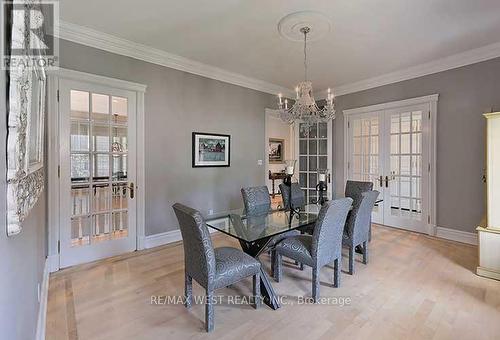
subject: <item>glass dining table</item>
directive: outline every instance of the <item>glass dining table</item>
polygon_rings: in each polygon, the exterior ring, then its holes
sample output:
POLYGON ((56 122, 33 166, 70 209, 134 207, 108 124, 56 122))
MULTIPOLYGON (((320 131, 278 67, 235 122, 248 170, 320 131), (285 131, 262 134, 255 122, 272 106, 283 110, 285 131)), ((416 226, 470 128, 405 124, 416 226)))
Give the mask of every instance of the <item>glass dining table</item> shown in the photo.
MULTIPOLYGON (((310 225, 315 223, 321 206, 314 204, 308 204, 295 213, 285 210, 272 210, 266 213, 255 215, 246 215, 244 209, 240 209, 219 213, 206 217, 206 225, 214 229, 238 240, 243 251, 248 254, 257 259, 262 252, 266 251, 271 240, 275 236, 291 230, 305 230, 310 225)), ((260 276, 261 280, 261 292, 264 302, 273 309, 278 309, 280 306, 278 297, 274 291, 267 273, 262 267, 260 276)))

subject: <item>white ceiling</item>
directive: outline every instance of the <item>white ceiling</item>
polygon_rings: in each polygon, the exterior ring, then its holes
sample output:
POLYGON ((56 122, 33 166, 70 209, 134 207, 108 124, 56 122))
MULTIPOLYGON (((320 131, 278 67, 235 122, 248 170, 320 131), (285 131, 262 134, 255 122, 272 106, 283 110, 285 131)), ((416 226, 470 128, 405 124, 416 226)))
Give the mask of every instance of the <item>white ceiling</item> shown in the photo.
POLYGON ((179 0, 175 1, 157 0, 90 0, 80 1, 60 0, 61 20, 87 27, 233 72, 290 88, 303 78, 302 45, 282 38, 277 31, 277 23, 284 16, 293 12, 307 10, 320 11, 332 21, 332 31, 324 39, 309 43, 309 76, 316 90, 344 85, 425 63, 500 41, 500 0, 317 0, 313 1, 285 0, 179 0))

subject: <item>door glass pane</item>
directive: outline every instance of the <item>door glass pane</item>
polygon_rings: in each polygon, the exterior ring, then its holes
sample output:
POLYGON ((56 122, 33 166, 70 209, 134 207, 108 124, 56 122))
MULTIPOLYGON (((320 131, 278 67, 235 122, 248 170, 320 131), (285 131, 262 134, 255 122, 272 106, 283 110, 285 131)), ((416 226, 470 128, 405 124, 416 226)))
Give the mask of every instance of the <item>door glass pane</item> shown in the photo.
POLYGON ((71 113, 70 115, 72 119, 85 120, 89 120, 89 93, 84 91, 70 90, 70 107, 71 113))
POLYGON ((90 169, 89 162, 89 154, 71 154, 70 167, 71 167, 70 174, 72 183, 84 182, 88 182, 90 174, 89 167, 90 169))
POLYGON ((70 139, 70 144, 71 152, 89 152, 89 124, 78 121, 71 122, 70 139))
POLYGON ((109 126, 105 125, 93 125, 93 147, 94 151, 99 152, 109 152, 110 148, 109 126))
POLYGON ((86 245, 90 244, 90 229, 91 231, 90 222, 90 218, 86 216, 82 217, 75 217, 71 218, 71 247, 86 245))
POLYGON ((128 113, 128 103, 127 98, 117 97, 112 96, 112 114, 113 118, 112 119, 114 124, 125 124, 127 123, 128 113))
POLYGON ((93 205, 93 212, 100 212, 109 211, 110 209, 111 193, 109 184, 100 184, 96 185, 93 185, 93 192, 94 196, 93 205))
POLYGON ((327 140, 319 140, 319 154, 322 155, 327 155, 328 151, 328 145, 327 140))
POLYGON ((127 129, 123 127, 113 127, 112 130, 112 151, 115 152, 126 152, 128 151, 127 138, 127 129))
POLYGON ((126 183, 121 183, 119 184, 113 184, 112 195, 113 193, 112 208, 114 210, 119 210, 126 209, 128 205, 128 188, 126 183))
POLYGON ((71 192, 72 206, 72 216, 88 215, 90 211, 90 191, 88 185, 84 186, 72 186, 71 192))
POLYGON ((114 181, 126 181, 127 179, 127 155, 113 155, 113 170, 112 177, 114 181))
POLYGON ((327 138, 328 136, 328 124, 326 123, 319 123, 318 126, 318 137, 321 138, 327 138))
POLYGON ((108 213, 104 214, 98 214, 93 216, 94 234, 93 242, 94 241, 95 242, 102 241, 106 239, 105 236, 110 233, 111 229, 110 219, 110 215, 111 214, 108 213))
POLYGON ((299 154, 302 155, 307 155, 308 144, 307 140, 300 140, 299 143, 299 154))
POLYGON ((312 155, 316 155, 317 153, 317 140, 310 140, 309 143, 309 154, 312 155))
POLYGON ((113 215, 113 230, 115 233, 118 232, 126 232, 128 228, 128 216, 127 211, 124 211, 120 212, 114 212, 113 215))
POLYGON ((109 175, 110 169, 109 162, 110 162, 108 154, 94 154, 93 165, 93 180, 96 181, 108 181, 109 179, 109 175))
POLYGON ((109 97, 108 95, 98 94, 93 93, 92 96, 92 119, 96 122, 108 122, 109 120, 109 97))

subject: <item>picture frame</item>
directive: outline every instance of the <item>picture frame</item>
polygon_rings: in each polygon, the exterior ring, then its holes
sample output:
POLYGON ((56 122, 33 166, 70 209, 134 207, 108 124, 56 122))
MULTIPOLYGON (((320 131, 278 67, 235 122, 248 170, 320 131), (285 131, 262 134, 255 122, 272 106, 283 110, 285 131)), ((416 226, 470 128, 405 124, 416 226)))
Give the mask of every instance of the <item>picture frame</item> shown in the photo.
POLYGON ((284 163, 285 147, 285 139, 269 138, 268 149, 268 153, 269 163, 272 164, 280 164, 284 163))
POLYGON ((230 135, 210 133, 194 132, 192 134, 192 168, 207 167, 230 167, 230 141, 231 139, 230 135))

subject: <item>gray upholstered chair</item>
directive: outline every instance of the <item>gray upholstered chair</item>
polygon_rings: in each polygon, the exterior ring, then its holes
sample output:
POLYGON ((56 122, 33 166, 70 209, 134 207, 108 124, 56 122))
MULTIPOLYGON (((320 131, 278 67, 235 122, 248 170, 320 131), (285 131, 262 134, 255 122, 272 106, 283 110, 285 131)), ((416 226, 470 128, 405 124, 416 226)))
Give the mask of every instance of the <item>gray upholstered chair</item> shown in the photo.
POLYGON ((313 235, 301 235, 287 238, 279 243, 275 248, 276 253, 274 269, 275 269, 274 277, 279 283, 282 275, 281 260, 282 256, 290 258, 312 267, 312 296, 315 303, 319 296, 319 272, 322 267, 333 262, 334 266, 334 286, 339 287, 340 281, 342 246, 342 235, 347 215, 352 204, 352 198, 343 198, 327 202, 322 206, 317 219, 313 235))
POLYGON ((176 202, 173 207, 179 223, 183 241, 185 261, 185 304, 187 308, 191 307, 192 299, 192 278, 206 289, 205 323, 207 332, 213 331, 214 325, 213 293, 217 289, 231 285, 249 276, 253 276, 253 291, 256 309, 260 306, 260 264, 256 259, 236 248, 227 247, 213 248, 209 232, 200 212, 176 202))
MULTIPOLYGON (((298 208, 303 207, 306 203, 305 195, 303 191, 300 187, 299 183, 291 183, 291 199, 293 208, 298 208)), ((289 209, 290 204, 289 199, 290 201, 290 188, 282 182, 279 186, 283 202, 283 209, 289 209)))
MULTIPOLYGON (((353 207, 359 206, 360 202, 362 198, 361 194, 364 192, 373 190, 373 183, 371 182, 349 180, 346 182, 345 193, 344 197, 349 197, 353 199, 353 207)), ((371 226, 370 224, 369 236, 369 240, 371 240, 371 226)), ((348 220, 350 218, 348 215, 348 220)))
POLYGON ((344 230, 342 243, 349 248, 349 274, 354 274, 354 257, 355 247, 361 245, 363 250, 362 254, 363 258, 363 263, 367 265, 368 259, 368 244, 371 225, 371 216, 373 208, 379 194, 379 191, 369 191, 361 192, 360 195, 356 195, 356 199, 353 200, 353 207, 348 217, 344 230))
MULTIPOLYGON (((247 216, 256 216, 268 213, 271 209, 271 205, 270 194, 267 186, 259 186, 257 187, 250 187, 242 188, 241 192, 244 204, 245 210, 247 216)), ((269 251, 271 251, 271 271, 273 272, 274 268, 273 267, 275 261, 273 260, 275 253, 274 255, 273 249, 276 244, 287 237, 299 235, 299 231, 291 230, 275 236, 269 241, 268 246, 269 251)))

